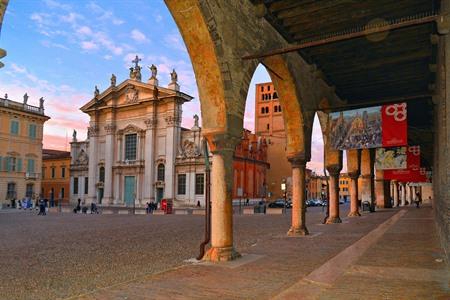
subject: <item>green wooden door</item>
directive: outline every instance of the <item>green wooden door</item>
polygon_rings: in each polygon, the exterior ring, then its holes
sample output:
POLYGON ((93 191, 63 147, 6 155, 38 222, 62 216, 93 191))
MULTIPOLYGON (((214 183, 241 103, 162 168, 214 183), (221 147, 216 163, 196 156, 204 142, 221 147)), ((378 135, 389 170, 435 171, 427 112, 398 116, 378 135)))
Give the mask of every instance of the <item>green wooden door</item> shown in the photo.
POLYGON ((133 206, 135 190, 135 176, 125 176, 124 187, 124 201, 127 206, 133 206))

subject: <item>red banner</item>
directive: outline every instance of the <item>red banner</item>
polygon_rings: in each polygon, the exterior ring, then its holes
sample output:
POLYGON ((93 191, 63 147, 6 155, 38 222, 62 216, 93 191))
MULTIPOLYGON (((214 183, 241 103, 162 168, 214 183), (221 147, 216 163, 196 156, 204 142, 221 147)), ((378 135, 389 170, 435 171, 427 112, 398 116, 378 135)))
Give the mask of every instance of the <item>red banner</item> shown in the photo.
POLYGON ((401 182, 427 182, 426 169, 420 167, 420 146, 409 146, 407 150, 407 169, 385 170, 384 173, 384 179, 391 180, 397 180, 401 182))
POLYGON ((382 146, 384 147, 403 146, 407 145, 407 103, 398 103, 400 104, 383 105, 381 110, 382 126, 382 146))

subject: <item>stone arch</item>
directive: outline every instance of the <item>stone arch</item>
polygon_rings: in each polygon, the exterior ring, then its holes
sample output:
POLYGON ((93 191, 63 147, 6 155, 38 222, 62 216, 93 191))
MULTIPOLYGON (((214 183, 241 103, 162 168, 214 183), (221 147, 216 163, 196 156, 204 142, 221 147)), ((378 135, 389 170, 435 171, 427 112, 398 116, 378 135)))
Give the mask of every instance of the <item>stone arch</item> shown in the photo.
POLYGON ((229 134, 239 138, 242 131, 245 106, 245 100, 252 75, 257 67, 257 63, 253 61, 241 61, 233 56, 234 61, 228 60, 223 45, 223 33, 218 31, 216 22, 210 14, 208 4, 193 0, 165 0, 167 5, 181 33, 192 63, 198 86, 204 135, 229 134), (241 68, 238 73, 232 71, 234 65, 237 65, 238 60, 241 68))
POLYGON ((285 56, 278 55, 265 58, 263 62, 267 66, 272 81, 277 91, 282 110, 287 139, 286 148, 286 152, 288 157, 303 155, 306 160, 310 160, 311 151, 310 147, 311 145, 312 125, 314 113, 310 116, 305 111, 302 97, 299 92, 299 88, 290 66, 285 56))

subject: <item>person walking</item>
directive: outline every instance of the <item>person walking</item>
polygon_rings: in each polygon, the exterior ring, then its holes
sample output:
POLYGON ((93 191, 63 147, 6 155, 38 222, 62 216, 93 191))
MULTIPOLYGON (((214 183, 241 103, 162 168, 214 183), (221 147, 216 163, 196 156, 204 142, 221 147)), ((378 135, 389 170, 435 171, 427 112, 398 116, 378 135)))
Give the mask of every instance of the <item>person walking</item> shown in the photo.
POLYGON ((420 193, 418 192, 416 192, 415 200, 416 208, 419 208, 420 202, 421 202, 420 197, 420 193))
POLYGON ((39 211, 38 215, 46 215, 46 210, 45 203, 42 198, 41 200, 40 198, 39 203, 39 211))

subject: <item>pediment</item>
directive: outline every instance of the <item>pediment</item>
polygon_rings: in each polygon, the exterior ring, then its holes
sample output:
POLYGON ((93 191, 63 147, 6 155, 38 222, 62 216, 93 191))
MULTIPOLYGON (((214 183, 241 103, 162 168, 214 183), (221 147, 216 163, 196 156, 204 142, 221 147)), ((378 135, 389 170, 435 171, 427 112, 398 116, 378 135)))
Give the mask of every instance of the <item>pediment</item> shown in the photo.
POLYGON ((118 136, 119 135, 123 135, 129 133, 141 133, 145 130, 133 124, 129 124, 124 128, 117 131, 118 136))

